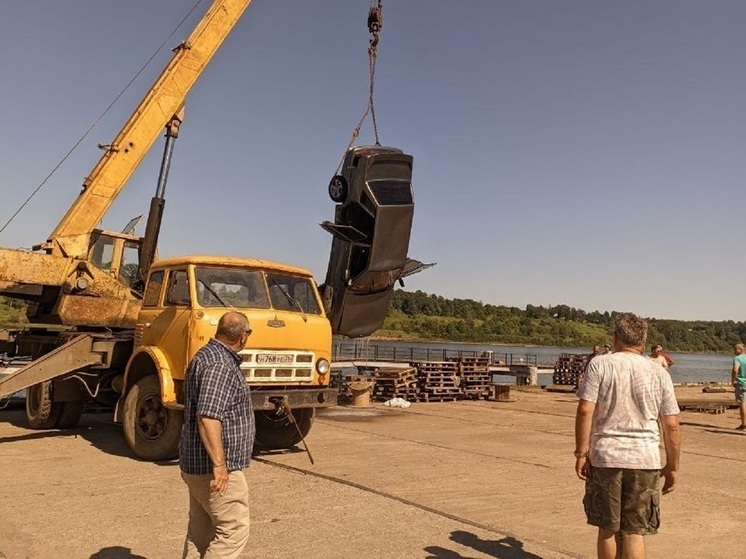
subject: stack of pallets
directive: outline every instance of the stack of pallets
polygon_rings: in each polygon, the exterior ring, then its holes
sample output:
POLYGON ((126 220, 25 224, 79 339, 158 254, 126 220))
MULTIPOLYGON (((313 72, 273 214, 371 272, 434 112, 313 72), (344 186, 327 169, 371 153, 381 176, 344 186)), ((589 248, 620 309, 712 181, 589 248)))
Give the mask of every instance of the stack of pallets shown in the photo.
POLYGON ((377 370, 374 374, 375 384, 373 390, 373 400, 386 401, 395 398, 401 398, 411 402, 416 402, 418 398, 417 369, 413 367, 405 369, 383 369, 377 370))
POLYGON ((589 354, 572 354, 563 353, 559 357, 555 364, 552 380, 553 384, 558 385, 569 385, 577 387, 582 379, 582 375, 585 369, 587 363, 590 358, 589 354))
POLYGON ((456 362, 422 362, 418 363, 411 363, 411 366, 416 367, 419 392, 419 400, 422 402, 437 402, 454 401, 460 398, 462 392, 460 387, 461 381, 459 373, 459 364, 456 362))
POLYGON ((491 379, 490 366, 490 360, 486 357, 463 357, 458 361, 459 367, 459 374, 461 378, 461 391, 465 399, 487 399, 490 393, 490 383, 491 379))

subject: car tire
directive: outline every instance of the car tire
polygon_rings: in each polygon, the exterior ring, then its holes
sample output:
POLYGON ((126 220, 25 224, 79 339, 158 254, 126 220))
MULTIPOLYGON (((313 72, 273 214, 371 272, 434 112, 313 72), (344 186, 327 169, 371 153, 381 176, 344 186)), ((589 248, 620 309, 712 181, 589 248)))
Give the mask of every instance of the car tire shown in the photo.
POLYGON ((331 199, 336 203, 343 203, 346 201, 348 194, 348 185, 346 179, 341 175, 335 175, 331 180, 328 187, 328 192, 331 199))

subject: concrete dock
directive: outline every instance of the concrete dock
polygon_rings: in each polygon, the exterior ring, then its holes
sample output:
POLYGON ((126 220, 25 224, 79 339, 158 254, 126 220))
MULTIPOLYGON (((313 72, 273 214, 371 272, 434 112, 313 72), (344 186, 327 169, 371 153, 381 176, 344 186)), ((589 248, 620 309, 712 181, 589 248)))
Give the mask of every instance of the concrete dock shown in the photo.
MULTIPOLYGON (((554 559, 595 557, 595 529, 586 525, 581 504, 583 485, 573 473, 573 419, 577 400, 573 395, 514 388, 509 401, 466 401, 415 404, 406 409, 392 409, 376 404, 368 408, 334 407, 319 413, 307 441, 315 462, 314 466, 302 450, 259 455, 249 471, 252 507, 252 537, 243 557, 300 558, 554 559)), ((186 522, 187 496, 175 462, 150 464, 132 459, 120 430, 105 414, 86 414, 80 427, 69 432, 28 430, 23 426, 22 409, 0 410, 0 552, 9 558, 156 559, 179 556, 186 522)), ((738 478, 746 469, 746 435, 733 429, 738 422, 737 411, 728 406, 723 413, 682 412, 683 451, 680 487, 663 498, 661 533, 647 539, 650 557, 692 559, 743 558, 741 530, 746 524, 746 487, 738 478)), ((680 387, 676 390, 682 400, 696 398, 732 404, 733 394, 701 394, 701 388, 680 387)))

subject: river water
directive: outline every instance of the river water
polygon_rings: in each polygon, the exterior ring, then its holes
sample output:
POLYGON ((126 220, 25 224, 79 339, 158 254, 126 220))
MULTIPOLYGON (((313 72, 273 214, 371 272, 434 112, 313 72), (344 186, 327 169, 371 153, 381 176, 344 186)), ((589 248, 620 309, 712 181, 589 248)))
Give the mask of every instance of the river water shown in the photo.
MULTIPOLYGON (((398 360, 406 360, 408 352, 418 359, 422 359, 425 354, 433 361, 441 360, 443 355, 450 357, 461 355, 480 355, 485 351, 492 351, 496 359, 506 358, 514 363, 524 362, 550 368, 562 353, 578 354, 591 353, 592 348, 581 348, 542 346, 490 345, 472 344, 455 344, 431 342, 411 342, 372 340, 358 340, 350 345, 356 346, 358 353, 372 355, 375 350, 381 355, 395 351, 398 360)), ((669 371, 674 383, 730 382, 733 355, 666 352, 676 361, 669 371)), ((551 374, 541 374, 539 380, 542 385, 551 383, 551 374)), ((350 342, 345 342, 345 350, 349 350, 350 342)), ((342 350, 337 343, 335 351, 342 350)), ((496 381, 503 382, 501 377, 496 381)))

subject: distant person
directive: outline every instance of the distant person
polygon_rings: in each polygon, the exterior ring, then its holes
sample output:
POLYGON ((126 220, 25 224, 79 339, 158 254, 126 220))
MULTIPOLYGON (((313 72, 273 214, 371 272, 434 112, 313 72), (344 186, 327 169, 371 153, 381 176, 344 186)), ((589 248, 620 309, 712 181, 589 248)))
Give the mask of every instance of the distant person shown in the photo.
POLYGON ((668 364, 668 368, 670 369, 675 363, 674 359, 668 354, 664 352, 663 351, 661 347, 661 354, 666 360, 668 364))
POLYGON ((604 353, 607 354, 611 354, 612 352, 612 348, 610 345, 606 344, 604 347, 604 353))
POLYGON ((601 350, 600 345, 594 345, 592 351, 592 353, 587 356, 585 365, 583 371, 583 375, 590 362, 593 358, 598 356, 601 355, 601 350))
POLYGON ((740 415, 740 424, 736 429, 744 431, 746 428, 746 356, 744 344, 740 343, 734 346, 734 350, 735 356, 733 361, 732 374, 732 381, 735 391, 735 398, 739 407, 740 415))
POLYGON ((238 312, 227 312, 220 318, 215 336, 197 352, 189 365, 186 376, 184 422, 180 444, 179 460, 182 477, 189 490, 189 515, 187 531, 182 558, 187 559, 208 557, 223 558, 238 558, 248 541, 250 524, 248 487, 244 471, 249 466, 255 434, 255 425, 249 390, 240 367, 242 359, 238 352, 244 348, 251 332, 247 318, 238 312))
POLYGON ((662 346, 658 344, 652 345, 651 352, 649 358, 660 365, 665 369, 668 370, 669 366, 668 360, 667 360, 662 352, 662 346))
POLYGON ((657 533, 659 525, 659 478, 664 477, 662 492, 667 495, 676 487, 680 450, 679 411, 671 378, 662 367, 643 355, 647 334, 647 322, 634 314, 624 313, 615 318, 613 341, 615 352, 592 359, 578 392, 579 402, 576 415, 575 438, 576 475, 587 484, 583 502, 588 523, 598 527, 597 554, 599 559, 616 559, 618 549, 616 534, 620 537, 625 558, 645 559, 645 536, 657 533), (659 417, 665 442, 666 464, 661 470, 659 417))

